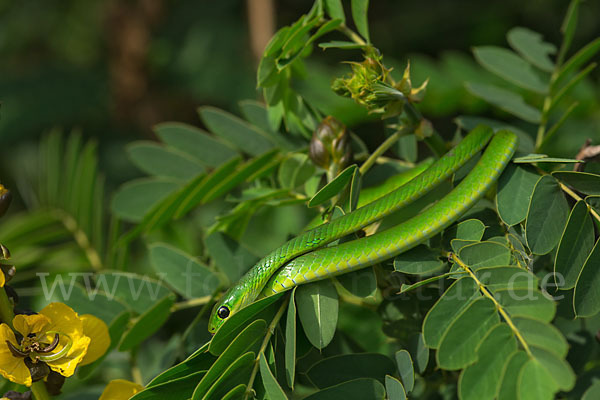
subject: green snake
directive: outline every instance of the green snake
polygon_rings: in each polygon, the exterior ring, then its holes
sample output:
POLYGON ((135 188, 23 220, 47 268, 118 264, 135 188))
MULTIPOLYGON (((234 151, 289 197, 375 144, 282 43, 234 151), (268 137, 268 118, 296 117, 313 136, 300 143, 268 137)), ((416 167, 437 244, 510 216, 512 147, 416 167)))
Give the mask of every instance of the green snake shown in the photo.
POLYGON ((517 141, 516 135, 508 131, 501 131, 493 134, 491 129, 481 126, 474 129, 454 148, 421 173, 397 189, 378 199, 330 222, 310 230, 292 239, 263 258, 239 280, 237 284, 230 288, 215 306, 209 321, 209 331, 213 333, 234 313, 262 296, 269 296, 292 288, 298 285, 346 273, 372 265, 402 253, 440 232, 451 224, 482 198, 499 176, 515 152, 517 141), (448 194, 422 213, 396 226, 369 236, 334 246, 323 247, 329 243, 361 229, 387 216, 417 199, 450 176, 484 148, 488 144, 487 148, 471 172, 448 194))

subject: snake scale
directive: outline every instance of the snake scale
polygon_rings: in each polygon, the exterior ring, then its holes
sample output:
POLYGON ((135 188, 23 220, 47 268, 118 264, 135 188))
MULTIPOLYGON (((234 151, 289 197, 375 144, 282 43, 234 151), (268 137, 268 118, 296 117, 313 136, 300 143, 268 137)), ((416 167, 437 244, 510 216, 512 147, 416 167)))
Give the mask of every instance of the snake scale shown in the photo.
POLYGON ((364 268, 395 256, 408 250, 445 229, 482 198, 497 179, 515 152, 517 141, 516 135, 508 131, 501 131, 494 134, 491 129, 481 126, 471 131, 456 147, 447 153, 423 172, 399 188, 376 200, 352 212, 306 232, 290 240, 264 257, 239 280, 236 285, 232 286, 215 306, 209 321, 209 331, 213 333, 234 313, 262 296, 269 296, 292 288, 298 285, 319 280, 364 268), (449 177, 487 145, 486 149, 474 168, 451 192, 420 214, 398 225, 373 235, 334 246, 324 247, 331 242, 363 228, 387 216, 419 198, 449 177))

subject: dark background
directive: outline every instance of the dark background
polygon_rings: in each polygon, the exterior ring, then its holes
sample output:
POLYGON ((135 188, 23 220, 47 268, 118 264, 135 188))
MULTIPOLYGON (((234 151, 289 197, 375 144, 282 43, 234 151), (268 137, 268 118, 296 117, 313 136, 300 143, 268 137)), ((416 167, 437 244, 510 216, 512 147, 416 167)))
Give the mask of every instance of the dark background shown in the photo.
MULTIPOLYGON (((86 136, 97 137, 104 162, 103 166, 110 179, 120 183, 134 174, 124 156, 123 144, 136 139, 153 137, 152 126, 157 122, 175 120, 201 125, 195 109, 200 105, 211 104, 236 113, 238 100, 261 97, 255 89, 255 67, 259 51, 252 51, 248 7, 254 1, 130 0, 125 1, 75 0, 18 1, 0 0, 0 142, 2 146, 2 169, 23 161, 12 158, 10 149, 24 142, 35 142, 45 132, 56 126, 67 131, 78 128, 86 136)), ((506 46, 505 34, 513 26, 526 26, 543 34, 546 40, 558 44, 561 38, 559 30, 568 2, 556 0, 521 1, 440 0, 408 1, 377 0, 371 2, 369 17, 372 41, 388 59, 404 60, 408 55, 419 54, 435 70, 445 50, 457 51, 472 59, 469 49, 477 44, 506 46)), ((257 10, 258 18, 252 23, 257 31, 268 37, 272 26, 279 27, 293 22, 310 8, 311 1, 275 1, 273 13, 257 10)), ((577 49, 599 35, 600 1, 586 1, 581 6, 579 24, 572 49, 577 49)), ((443 130, 449 130, 451 118, 462 111, 461 106, 444 109, 443 104, 432 104, 423 111, 443 130)), ((316 49, 311 59, 334 67, 347 53, 326 52, 316 49)), ((591 77, 593 104, 598 104, 598 70, 591 77)), ((428 76, 428 71, 415 67, 415 73, 428 76)), ((444 82, 432 80, 432 86, 443 87, 444 82)), ((599 114, 596 108, 586 113, 599 114)))

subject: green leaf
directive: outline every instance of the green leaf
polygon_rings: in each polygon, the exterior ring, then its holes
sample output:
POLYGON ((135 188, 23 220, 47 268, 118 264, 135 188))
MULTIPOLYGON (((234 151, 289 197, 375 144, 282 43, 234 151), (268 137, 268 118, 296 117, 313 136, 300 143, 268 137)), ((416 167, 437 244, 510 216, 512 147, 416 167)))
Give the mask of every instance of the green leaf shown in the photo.
POLYGON ((531 167, 517 165, 509 163, 499 179, 496 200, 497 207, 499 215, 503 222, 510 226, 516 225, 521 222, 526 218, 531 198, 535 185, 540 177, 531 167))
POLYGON ((544 95, 548 89, 547 83, 543 81, 538 73, 532 69, 529 63, 512 51, 507 49, 493 46, 482 46, 473 48, 473 52, 476 59, 482 66, 491 72, 522 88, 530 90, 544 95))
POLYGON ((559 390, 547 369, 536 359, 529 359, 521 369, 518 377, 517 398, 524 400, 549 400, 554 399, 554 394, 559 390))
POLYGON ((467 90, 474 95, 498 107, 503 110, 528 122, 536 124, 540 123, 541 118, 541 114, 539 110, 527 104, 519 94, 495 86, 470 82, 466 82, 466 86, 467 90))
POLYGON ((174 216, 176 218, 180 218, 192 209, 202 202, 209 190, 213 190, 215 186, 221 183, 234 172, 242 158, 236 157, 221 165, 210 173, 210 174, 204 177, 196 179, 187 185, 186 189, 181 193, 186 195, 180 200, 174 216))
POLYGON ((296 297, 298 313, 301 322, 305 333, 312 345, 321 350, 330 343, 335 333, 338 316, 338 308, 339 304, 337 292, 333 284, 328 280, 324 280, 300 286, 297 291, 296 297))
POLYGON ((347 290, 355 296, 363 298, 374 295, 377 288, 377 280, 373 268, 365 268, 359 270, 344 274, 336 277, 336 280, 347 290))
POLYGON ((239 243, 221 232, 214 232, 205 238, 204 242, 208 253, 211 257, 219 270, 223 272, 229 278, 230 282, 235 282, 251 267, 260 259, 239 243))
POLYGON ((411 135, 406 135, 399 138, 397 144, 398 151, 398 155, 405 160, 409 162, 416 163, 418 156, 417 149, 417 140, 416 135, 410 134, 411 135))
POLYGON ((265 388, 268 398, 274 400, 287 400, 287 397, 277 381, 273 375, 265 359, 264 353, 260 353, 259 356, 260 371, 263 384, 265 388))
POLYGON ((329 400, 333 399, 356 400, 383 400, 385 397, 385 388, 379 381, 367 378, 360 378, 333 386, 317 392, 304 398, 304 400, 329 400))
POLYGON ((515 27, 510 30, 507 35, 507 39, 512 48, 516 50, 519 54, 522 57, 538 68, 548 72, 552 72, 554 68, 554 64, 548 55, 556 53, 556 47, 552 44, 543 41, 542 35, 538 33, 523 27, 515 27))
POLYGON ((565 63, 560 69, 556 78, 554 82, 553 87, 558 87, 562 82, 566 78, 576 71, 584 64, 594 56, 600 49, 600 38, 596 38, 595 40, 589 43, 581 49, 574 55, 568 60, 565 63))
POLYGON ((485 226, 483 222, 479 220, 475 219, 468 219, 450 227, 444 231, 444 235, 450 238, 454 238, 464 240, 469 240, 478 241, 482 239, 485 230, 485 226))
POLYGON ((159 330, 169 317, 171 313, 171 307, 173 306, 175 299, 175 295, 169 294, 160 300, 151 308, 137 318, 131 327, 123 336, 119 345, 119 351, 125 351, 130 350, 138 345, 157 331, 159 330))
POLYGON ((295 294, 297 287, 295 287, 291 294, 287 312, 285 336, 285 360, 286 378, 288 386, 293 389, 295 377, 296 355, 296 315, 295 294))
POLYGON ((260 155, 272 149, 274 145, 270 137, 264 132, 233 115, 221 110, 211 107, 202 107, 198 110, 203 121, 210 130, 230 142, 240 150, 248 154, 256 156, 260 155))
POLYGON ((464 400, 492 399, 496 397, 501 381, 498 378, 501 374, 508 358, 517 348, 517 344, 512 331, 508 325, 500 323, 490 330, 477 349, 477 357, 478 361, 464 369, 460 376, 458 383, 458 387, 459 397, 464 400))
POLYGON ((476 349, 491 328, 499 322, 499 318, 494 303, 490 300, 486 298, 479 298, 472 302, 454 319, 452 321, 443 334, 440 340, 439 348, 436 354, 436 359, 439 367, 448 370, 456 370, 461 369, 473 363, 477 360, 477 354, 476 349))
POLYGON ((144 314, 158 302, 163 301, 166 296, 173 293, 158 281, 136 274, 105 270, 95 275, 96 288, 92 289, 92 293, 104 293, 110 299, 115 299, 129 308, 138 314, 144 314))
POLYGON ((450 241, 451 249, 456 253, 458 253, 464 247, 471 244, 475 244, 479 242, 477 241, 471 240, 453 239, 450 241))
POLYGON ((320 47, 324 49, 334 48, 350 50, 351 49, 360 49, 365 47, 365 45, 358 44, 354 42, 342 41, 332 41, 328 42, 320 43, 319 46, 320 47))
POLYGON ((419 245, 414 248, 397 256, 394 260, 394 269, 399 272, 410 274, 415 274, 419 275, 423 274, 427 274, 440 269, 445 263, 439 258, 439 254, 431 250, 425 245, 419 245))
POLYGON ((219 182, 213 187, 209 187, 207 193, 202 198, 202 203, 207 203, 216 199, 232 190, 240 184, 249 179, 254 174, 267 165, 278 156, 278 150, 274 149, 263 154, 255 158, 250 160, 241 166, 237 168, 237 170, 219 182))
POLYGON ((559 358, 553 353, 536 346, 531 346, 530 349, 533 355, 548 371, 556 383, 559 389, 566 392, 570 391, 574 386, 576 378, 568 362, 559 358))
POLYGON ((585 202, 581 199, 575 205, 571 211, 569 218, 558 247, 554 264, 555 280, 558 273, 562 278, 558 284, 560 289, 570 289, 574 287, 580 274, 585 262, 589 255, 594 245, 594 227, 585 202))
POLYGON ((401 382, 397 379, 389 375, 386 375, 385 380, 385 386, 387 394, 389 400, 406 400, 407 398, 406 393, 403 387, 401 382))
POLYGON ((498 400, 513 400, 518 398, 518 381, 520 373, 526 362, 531 358, 523 351, 520 350, 515 352, 507 358, 507 361, 504 367, 498 394, 498 400))
POLYGON ((196 351, 186 359, 180 363, 168 369, 157 376, 149 383, 145 387, 150 387, 176 379, 184 377, 198 371, 204 371, 208 370, 217 358, 207 351, 210 341, 196 351))
POLYGON ((556 180, 550 176, 546 175, 541 177, 536 184, 531 199, 525 227, 526 237, 527 243, 533 254, 541 255, 549 253, 558 243, 563 232, 569 213, 569 206, 556 180))
POLYGON ((438 300, 426 315, 423 324, 423 338, 427 347, 432 348, 438 348, 442 337, 445 332, 449 327, 450 323, 456 319, 474 300, 481 297, 478 287, 472 279, 465 277, 454 282, 438 300))
POLYGON ((330 182, 326 185, 320 190, 310 199, 308 203, 308 207, 315 207, 322 204, 340 193, 348 184, 351 180, 353 176, 355 168, 357 170, 357 165, 353 164, 345 169, 341 172, 330 182))
POLYGON ((487 289, 492 291, 508 289, 510 290, 519 289, 526 289, 535 290, 539 279, 529 271, 519 267, 513 266, 498 266, 494 267, 481 268, 474 272, 479 281, 485 285, 487 289))
POLYGON ((590 387, 586 390, 581 399, 582 400, 592 400, 600 398, 600 381, 596 380, 595 380, 590 387))
POLYGON ((127 221, 136 222, 141 221, 146 213, 152 209, 157 204, 166 198, 181 185, 177 182, 160 178, 143 178, 127 182, 118 189, 111 203, 111 210, 118 217, 127 221))
POLYGON ((203 398, 210 399, 220 399, 231 390, 237 387, 244 382, 248 382, 253 368, 255 364, 255 352, 249 352, 242 355, 229 365, 218 379, 214 383, 206 393, 199 389, 200 387, 200 383, 195 389, 191 400, 199 400, 203 398))
POLYGON ((238 335, 248 327, 255 324, 256 320, 265 312, 269 311, 277 300, 282 296, 277 295, 268 297, 255 302, 231 315, 217 331, 210 342, 209 350, 212 355, 219 355, 223 354, 238 335))
POLYGON ((367 12, 369 4, 369 0, 351 0, 351 11, 354 23, 358 31, 367 42, 371 42, 370 41, 367 16, 367 12))
POLYGON ((535 145, 531 135, 528 133, 518 128, 503 121, 476 116, 470 116, 462 115, 453 119, 457 125, 467 132, 472 130, 480 124, 486 125, 492 128, 496 132, 503 130, 508 130, 513 132, 518 136, 519 140, 517 148, 517 152, 530 153, 534 151, 535 145))
POLYGON ((358 354, 350 354, 338 355, 321 360, 316 363, 307 371, 307 375, 313 384, 319 388, 324 388, 360 378, 372 378, 384 383, 386 374, 394 373, 396 369, 395 365, 388 357, 378 353, 360 353, 358 354))
POLYGON ((163 398, 174 398, 182 399, 191 397, 192 394, 198 382, 204 375, 207 371, 199 371, 186 376, 177 378, 164 383, 154 385, 154 386, 147 388, 130 398, 132 400, 155 400, 163 398))
POLYGON ((395 356, 396 362, 401 379, 406 392, 409 393, 413 390, 414 386, 414 371, 413 362, 410 354, 407 350, 402 350, 396 352, 395 356))
POLYGON ((166 122, 156 125, 154 128, 156 135, 165 143, 180 151, 184 152, 198 160, 203 164, 210 167, 216 167, 224 163, 237 155, 235 151, 228 146, 215 139, 206 132, 193 126, 187 124, 175 122, 166 122))
POLYGON ((345 24, 345 16, 343 6, 341 0, 324 0, 325 11, 329 15, 331 19, 340 19, 345 24))
POLYGON ((358 208, 359 201, 360 197, 360 191, 362 187, 362 176, 359 168, 355 169, 351 180, 349 193, 348 198, 348 208, 349 212, 352 212, 358 208))
POLYGON ((127 150, 129 157, 138 168, 149 175, 159 176, 187 181, 204 172, 204 168, 200 165, 196 159, 184 153, 153 142, 145 141, 131 143, 127 146, 127 150))
POLYGON ((555 354, 557 357, 562 358, 566 357, 569 347, 568 343, 560 331, 552 325, 541 322, 535 319, 523 317, 516 317, 512 319, 514 324, 523 337, 526 343, 531 346, 536 346, 555 354))
POLYGON ((544 154, 530 154, 526 156, 516 157, 511 161, 516 164, 525 163, 538 163, 542 162, 549 163, 581 163, 584 161, 574 159, 560 158, 549 157, 544 154))
POLYGON ((597 266, 600 265, 600 238, 594 246, 583 267, 576 283, 573 300, 573 306, 575 313, 578 317, 590 317, 596 314, 600 311, 600 271, 597 266))
MULTIPOLYGON (((194 393, 206 393, 213 384, 234 361, 241 355, 258 350, 267 329, 267 323, 263 319, 258 319, 244 327, 238 334, 231 336, 224 349, 218 358, 213 364, 206 374, 199 383, 194 393)), ((208 348, 213 347, 212 341, 208 348)), ((211 350, 211 353, 216 353, 211 350)), ((219 334, 221 330, 216 333, 219 334)))
POLYGON ((582 193, 589 195, 600 195, 600 175, 582 172, 564 171, 558 171, 551 173, 555 178, 582 193))
POLYGON ((422 373, 424 372, 427 366, 429 359, 429 349, 424 342, 422 333, 417 333, 411 337, 409 345, 409 351, 414 362, 417 368, 417 372, 422 373))
POLYGON ((561 26, 561 31, 564 37, 563 42, 561 46, 558 58, 558 64, 561 64, 572 42, 575 32, 577 25, 578 15, 578 11, 580 0, 571 0, 567 11, 564 18, 563 22, 561 26))
POLYGON ((205 266, 184 252, 172 246, 162 243, 154 243, 149 247, 150 253, 150 262, 158 274, 181 295, 187 298, 194 298, 207 296, 211 296, 220 285, 220 281, 217 275, 212 272, 205 266))
MULTIPOLYGON (((87 289, 73 280, 72 290, 66 293, 62 292, 58 296, 55 291, 56 300, 63 302, 72 308, 80 315, 87 314, 91 314, 103 320, 108 326, 122 313, 128 309, 122 302, 102 292, 96 291, 92 288, 87 289)), ((57 283, 64 282, 62 275, 58 275, 54 278, 57 283)), ((42 289, 44 289, 45 283, 44 276, 40 275, 42 289)), ((85 284, 91 283, 88 278, 84 278, 85 284)))
POLYGON ((496 242, 486 241, 467 245, 461 248, 458 254, 462 261, 474 270, 485 267, 501 266, 510 264, 511 256, 511 252, 509 248, 496 242))
POLYGON ((293 189, 303 184, 316 173, 316 169, 314 165, 307 155, 295 153, 291 155, 291 157, 287 158, 280 164, 278 172, 278 179, 281 187, 293 189))
POLYGON ((224 395, 221 400, 235 400, 242 399, 246 392, 247 385, 245 384, 238 384, 240 385, 236 386, 224 395))
POLYGON ((510 289, 495 290, 493 295, 512 317, 530 317, 545 322, 550 322, 553 318, 555 314, 556 306, 554 302, 541 292, 529 289, 510 289))

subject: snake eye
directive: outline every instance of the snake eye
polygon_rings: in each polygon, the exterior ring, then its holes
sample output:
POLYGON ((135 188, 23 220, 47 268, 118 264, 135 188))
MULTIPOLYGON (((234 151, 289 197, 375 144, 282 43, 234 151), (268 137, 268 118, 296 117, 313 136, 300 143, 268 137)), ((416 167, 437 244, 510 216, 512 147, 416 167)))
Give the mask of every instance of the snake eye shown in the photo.
POLYGON ((224 306, 221 306, 217 311, 217 316, 221 319, 225 319, 230 315, 230 311, 228 307, 224 306))

